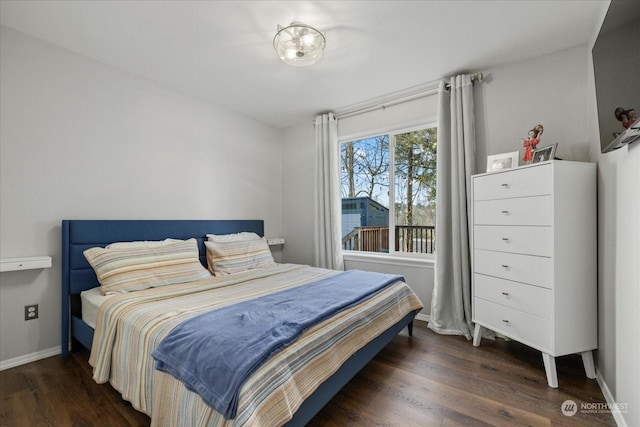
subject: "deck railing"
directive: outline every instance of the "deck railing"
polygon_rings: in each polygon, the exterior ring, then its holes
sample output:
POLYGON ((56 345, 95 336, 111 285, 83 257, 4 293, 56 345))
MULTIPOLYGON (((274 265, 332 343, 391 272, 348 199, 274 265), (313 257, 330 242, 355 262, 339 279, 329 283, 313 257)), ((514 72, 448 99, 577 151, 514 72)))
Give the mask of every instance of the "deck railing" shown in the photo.
MULTIPOLYGON (((423 253, 432 254, 435 247, 435 226, 401 225, 395 225, 395 251, 402 252, 423 253)), ((371 252, 389 252, 389 226, 378 227, 374 226, 372 227, 356 227, 342 239, 342 245, 344 250, 349 250, 371 252)))

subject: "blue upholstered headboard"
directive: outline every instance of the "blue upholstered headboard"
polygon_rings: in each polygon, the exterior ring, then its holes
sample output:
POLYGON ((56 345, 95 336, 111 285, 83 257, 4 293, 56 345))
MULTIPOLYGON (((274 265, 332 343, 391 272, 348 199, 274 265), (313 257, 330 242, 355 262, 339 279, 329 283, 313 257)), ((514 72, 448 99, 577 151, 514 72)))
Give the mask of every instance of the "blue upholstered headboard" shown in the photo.
MULTIPOLYGON (((70 308, 71 298, 84 290, 99 286, 95 273, 84 257, 83 251, 92 247, 103 247, 113 242, 162 240, 166 238, 185 239, 194 238, 198 240, 201 262, 206 268, 206 253, 204 243, 206 234, 227 234, 245 231, 256 232, 259 236, 264 236, 264 222, 260 220, 62 220, 62 355, 68 355, 68 342, 70 323, 74 326, 79 319, 78 313, 72 313, 76 316, 75 323, 70 308)), ((71 337, 76 337, 72 325, 71 337)))

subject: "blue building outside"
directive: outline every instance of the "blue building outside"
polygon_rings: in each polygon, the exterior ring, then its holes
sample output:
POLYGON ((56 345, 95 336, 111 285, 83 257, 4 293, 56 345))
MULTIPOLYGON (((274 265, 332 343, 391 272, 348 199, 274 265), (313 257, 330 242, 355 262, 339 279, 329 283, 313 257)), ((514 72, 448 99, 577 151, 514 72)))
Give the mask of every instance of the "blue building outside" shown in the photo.
POLYGON ((354 198, 342 198, 342 238, 351 232, 354 228, 367 226, 384 227, 389 225, 389 212, 388 208, 368 197, 358 197, 354 198))

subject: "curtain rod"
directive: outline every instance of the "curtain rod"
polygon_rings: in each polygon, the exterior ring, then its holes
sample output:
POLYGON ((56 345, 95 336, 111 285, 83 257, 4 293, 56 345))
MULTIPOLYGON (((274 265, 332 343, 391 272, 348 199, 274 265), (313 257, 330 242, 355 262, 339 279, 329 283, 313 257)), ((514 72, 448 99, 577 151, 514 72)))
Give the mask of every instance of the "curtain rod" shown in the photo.
MULTIPOLYGON (((347 107, 342 111, 338 110, 334 113, 337 119, 342 119, 381 109, 405 103, 410 101, 437 94, 440 80, 416 87, 412 94, 410 89, 403 92, 410 94, 404 96, 397 92, 398 96, 388 95, 384 101, 380 98, 371 102, 369 105, 364 105, 347 107)), ((482 71, 471 75, 471 83, 482 82, 484 77, 482 71)), ((450 90, 450 85, 446 84, 446 89, 450 90)))
MULTIPOLYGON (((472 75, 471 76, 471 80, 472 84, 478 82, 482 82, 484 78, 484 76, 482 72, 479 72, 472 75)), ((445 87, 448 91, 450 88, 450 84, 446 84, 445 87)))

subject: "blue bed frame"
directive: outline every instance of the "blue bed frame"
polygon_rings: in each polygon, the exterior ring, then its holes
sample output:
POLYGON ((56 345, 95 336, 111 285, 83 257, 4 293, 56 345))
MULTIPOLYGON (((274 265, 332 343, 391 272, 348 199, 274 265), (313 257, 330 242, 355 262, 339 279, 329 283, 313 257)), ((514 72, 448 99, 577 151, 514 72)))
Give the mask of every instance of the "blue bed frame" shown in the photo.
MULTIPOLYGON (((69 357, 70 347, 76 348, 78 343, 88 349, 91 348, 94 330, 81 319, 80 292, 99 286, 95 273, 84 257, 83 251, 95 246, 103 247, 113 242, 155 240, 170 238, 180 239, 197 238, 201 263, 206 266, 206 250, 204 244, 206 234, 225 234, 249 231, 264 236, 264 222, 260 220, 62 220, 62 296, 61 351, 63 357, 69 357)), ((397 323, 357 352, 349 359, 303 403, 287 426, 304 426, 338 391, 407 325, 411 335, 412 323, 416 313, 410 313, 397 323)))

